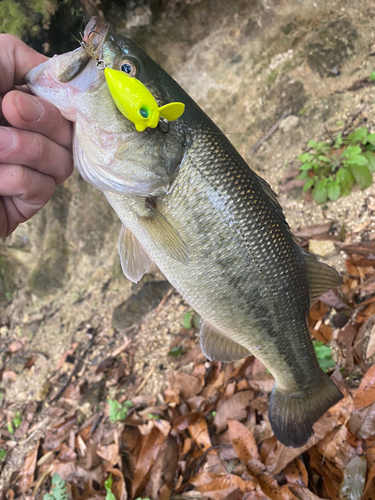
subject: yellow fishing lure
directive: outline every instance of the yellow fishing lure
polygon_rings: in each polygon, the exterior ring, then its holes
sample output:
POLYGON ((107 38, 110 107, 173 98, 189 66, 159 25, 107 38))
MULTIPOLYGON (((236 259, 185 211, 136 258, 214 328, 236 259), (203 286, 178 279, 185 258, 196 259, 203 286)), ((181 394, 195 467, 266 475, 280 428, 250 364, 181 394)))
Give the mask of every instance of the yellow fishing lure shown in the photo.
POLYGON ((137 131, 141 132, 148 128, 156 128, 159 122, 160 116, 169 121, 174 121, 183 114, 185 107, 184 103, 175 102, 159 107, 155 99, 149 90, 138 80, 121 71, 105 68, 104 73, 111 95, 119 111, 128 119, 134 123, 137 131))

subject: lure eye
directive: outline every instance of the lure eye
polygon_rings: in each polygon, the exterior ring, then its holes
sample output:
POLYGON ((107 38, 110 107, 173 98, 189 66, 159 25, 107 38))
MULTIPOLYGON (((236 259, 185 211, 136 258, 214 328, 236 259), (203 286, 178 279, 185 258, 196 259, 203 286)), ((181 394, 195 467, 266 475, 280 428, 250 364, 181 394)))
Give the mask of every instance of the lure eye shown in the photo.
POLYGON ((144 118, 148 118, 149 114, 149 110, 147 108, 141 107, 139 111, 140 115, 144 118))
POLYGON ((123 59, 119 64, 119 66, 120 70, 127 74, 131 77, 134 77, 137 73, 137 68, 134 62, 128 59, 123 59))

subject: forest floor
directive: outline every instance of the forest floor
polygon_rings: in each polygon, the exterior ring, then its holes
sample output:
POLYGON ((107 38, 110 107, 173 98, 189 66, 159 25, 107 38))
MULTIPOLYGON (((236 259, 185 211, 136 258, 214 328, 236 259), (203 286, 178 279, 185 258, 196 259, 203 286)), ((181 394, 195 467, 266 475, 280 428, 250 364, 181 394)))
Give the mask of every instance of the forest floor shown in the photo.
MULTIPOLYGON (((329 140, 363 126, 375 132, 373 83, 369 77, 375 68, 375 9, 371 1, 242 1, 204 1, 172 6, 133 32, 136 40, 177 80, 224 131, 249 164, 277 192, 288 221, 300 243, 340 271, 345 284, 339 294, 328 293, 312 306, 309 322, 314 341, 322 342, 321 359, 328 360, 329 370, 345 397, 316 423, 314 437, 300 450, 285 449, 272 434, 267 414, 273 378, 254 357, 228 365, 208 362, 199 349, 198 331, 186 316, 190 308, 156 268, 137 285, 132 285, 120 274, 116 251, 117 222, 94 191, 86 191, 75 172, 36 221, 24 226, 1 247, 30 279, 17 285, 0 314, 1 363, 0 370, 0 488, 4 498, 41 498, 51 490, 51 479, 55 472, 67 483, 54 486, 52 490, 79 500, 106 498, 110 500, 108 477, 113 479, 111 488, 116 499, 284 499, 374 499, 375 488, 375 185, 363 191, 356 186, 350 196, 318 206, 294 179, 299 163, 296 157, 306 149, 309 140, 329 140), (59 284, 60 276, 46 258, 35 271, 39 247, 23 248, 19 242, 25 238, 46 241, 49 227, 56 231, 56 241, 67 243, 68 260, 59 284), (88 250, 104 239, 103 248, 95 255, 88 250), (92 206, 79 202, 82 196, 90 197, 92 206), (72 207, 65 217, 64 205, 72 207)), ((118 31, 129 35, 130 25, 117 20, 116 4, 108 13, 118 31)))

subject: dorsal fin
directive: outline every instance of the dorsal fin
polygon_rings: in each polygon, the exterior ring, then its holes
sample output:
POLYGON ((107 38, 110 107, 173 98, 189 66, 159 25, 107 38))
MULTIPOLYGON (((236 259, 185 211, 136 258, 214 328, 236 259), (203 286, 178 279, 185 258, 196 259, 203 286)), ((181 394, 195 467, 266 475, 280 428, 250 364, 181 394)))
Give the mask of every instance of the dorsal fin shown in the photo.
POLYGON ((211 326, 203 319, 201 326, 200 333, 200 344, 202 351, 208 359, 216 361, 229 362, 239 360, 250 356, 251 354, 247 349, 222 334, 211 326))

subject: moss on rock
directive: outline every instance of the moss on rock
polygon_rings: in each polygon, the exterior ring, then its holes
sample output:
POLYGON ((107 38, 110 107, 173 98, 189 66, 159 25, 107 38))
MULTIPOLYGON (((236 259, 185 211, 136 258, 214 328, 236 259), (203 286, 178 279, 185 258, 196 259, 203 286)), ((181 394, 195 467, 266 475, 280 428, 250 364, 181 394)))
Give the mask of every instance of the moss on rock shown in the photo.
POLYGON ((0 251, 0 303, 5 303, 11 300, 14 292, 16 288, 16 277, 15 266, 5 251, 0 251))

